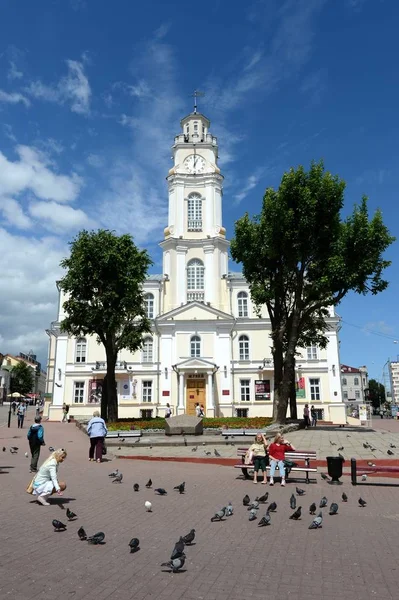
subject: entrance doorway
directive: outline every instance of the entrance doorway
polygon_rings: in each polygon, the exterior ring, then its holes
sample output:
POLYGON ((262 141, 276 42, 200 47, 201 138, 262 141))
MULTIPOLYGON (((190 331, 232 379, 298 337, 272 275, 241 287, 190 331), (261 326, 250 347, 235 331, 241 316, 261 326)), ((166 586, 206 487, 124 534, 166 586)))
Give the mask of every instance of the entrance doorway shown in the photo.
POLYGON ((196 415, 195 407, 197 403, 205 405, 205 378, 188 378, 186 388, 186 414, 194 416, 196 415))

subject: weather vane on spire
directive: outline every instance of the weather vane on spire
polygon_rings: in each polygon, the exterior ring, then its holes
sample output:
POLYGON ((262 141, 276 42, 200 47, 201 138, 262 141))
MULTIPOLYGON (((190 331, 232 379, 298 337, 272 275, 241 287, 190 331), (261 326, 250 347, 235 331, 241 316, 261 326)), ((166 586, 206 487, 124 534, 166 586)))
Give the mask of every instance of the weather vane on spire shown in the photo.
POLYGON ((205 96, 206 95, 202 92, 197 90, 196 89, 192 95, 191 93, 191 97, 194 97, 194 114, 198 113, 197 112, 197 98, 205 96))

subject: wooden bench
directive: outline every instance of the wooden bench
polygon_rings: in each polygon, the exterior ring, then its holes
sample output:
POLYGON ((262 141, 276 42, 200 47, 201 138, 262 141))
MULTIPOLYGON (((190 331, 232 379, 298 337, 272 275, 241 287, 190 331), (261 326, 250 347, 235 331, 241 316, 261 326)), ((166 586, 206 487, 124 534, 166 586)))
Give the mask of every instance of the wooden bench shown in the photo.
POLYGON ((125 438, 134 438, 141 437, 142 435, 142 431, 140 430, 133 430, 135 431, 117 432, 108 432, 106 438, 106 439, 125 438))
MULTIPOLYGON (((317 468, 309 466, 311 460, 316 460, 317 456, 315 451, 298 451, 285 453, 285 459, 294 462, 300 461, 304 463, 303 465, 296 465, 289 469, 286 468, 286 478, 287 480, 291 472, 301 472, 305 473, 305 480, 308 484, 310 480, 309 473, 317 473, 317 468)), ((241 469, 245 479, 250 479, 251 477, 248 471, 253 469, 253 463, 245 464, 245 455, 249 448, 244 448, 242 447, 237 449, 237 454, 241 459, 241 463, 234 465, 235 468, 239 468, 241 469)), ((266 470, 270 470, 270 466, 268 465, 266 470)))
POLYGON ((351 458, 351 482, 353 486, 357 486, 357 475, 365 475, 373 473, 399 473, 399 466, 387 465, 377 465, 373 467, 368 465, 364 466, 357 466, 357 462, 355 458, 351 458))

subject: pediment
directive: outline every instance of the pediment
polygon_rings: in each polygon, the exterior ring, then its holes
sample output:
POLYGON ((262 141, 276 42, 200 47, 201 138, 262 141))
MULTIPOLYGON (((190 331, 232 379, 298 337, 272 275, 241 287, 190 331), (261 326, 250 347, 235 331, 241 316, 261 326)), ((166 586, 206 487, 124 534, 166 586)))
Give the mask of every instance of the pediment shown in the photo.
POLYGON ((175 365, 176 369, 199 370, 206 370, 213 369, 217 366, 212 362, 198 357, 196 358, 190 358, 183 361, 175 365))
POLYGON ((179 321, 205 320, 207 321, 211 320, 220 321, 229 321, 233 322, 234 320, 233 316, 201 302, 193 301, 179 307, 156 318, 157 323, 163 323, 174 320, 179 321))

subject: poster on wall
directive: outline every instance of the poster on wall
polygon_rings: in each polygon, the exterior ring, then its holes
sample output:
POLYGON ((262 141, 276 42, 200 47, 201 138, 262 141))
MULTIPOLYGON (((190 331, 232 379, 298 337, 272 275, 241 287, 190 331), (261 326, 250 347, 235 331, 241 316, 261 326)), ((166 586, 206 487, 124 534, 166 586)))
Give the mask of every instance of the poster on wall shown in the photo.
POLYGON ((366 421, 368 420, 368 416, 367 405, 359 405, 359 417, 360 421, 366 421))
POLYGON ((270 380, 255 380, 255 400, 270 400, 270 380))
POLYGON ((120 391, 121 398, 122 400, 126 400, 130 399, 131 395, 130 390, 130 383, 129 379, 125 379, 127 380, 122 380, 120 385, 121 393, 120 391))
POLYGON ((303 399, 306 397, 305 386, 305 379, 306 378, 302 377, 298 379, 296 383, 296 397, 299 398, 303 399))
POLYGON ((94 379, 89 381, 89 397, 88 402, 91 404, 99 404, 101 403, 103 384, 103 380, 94 379))

